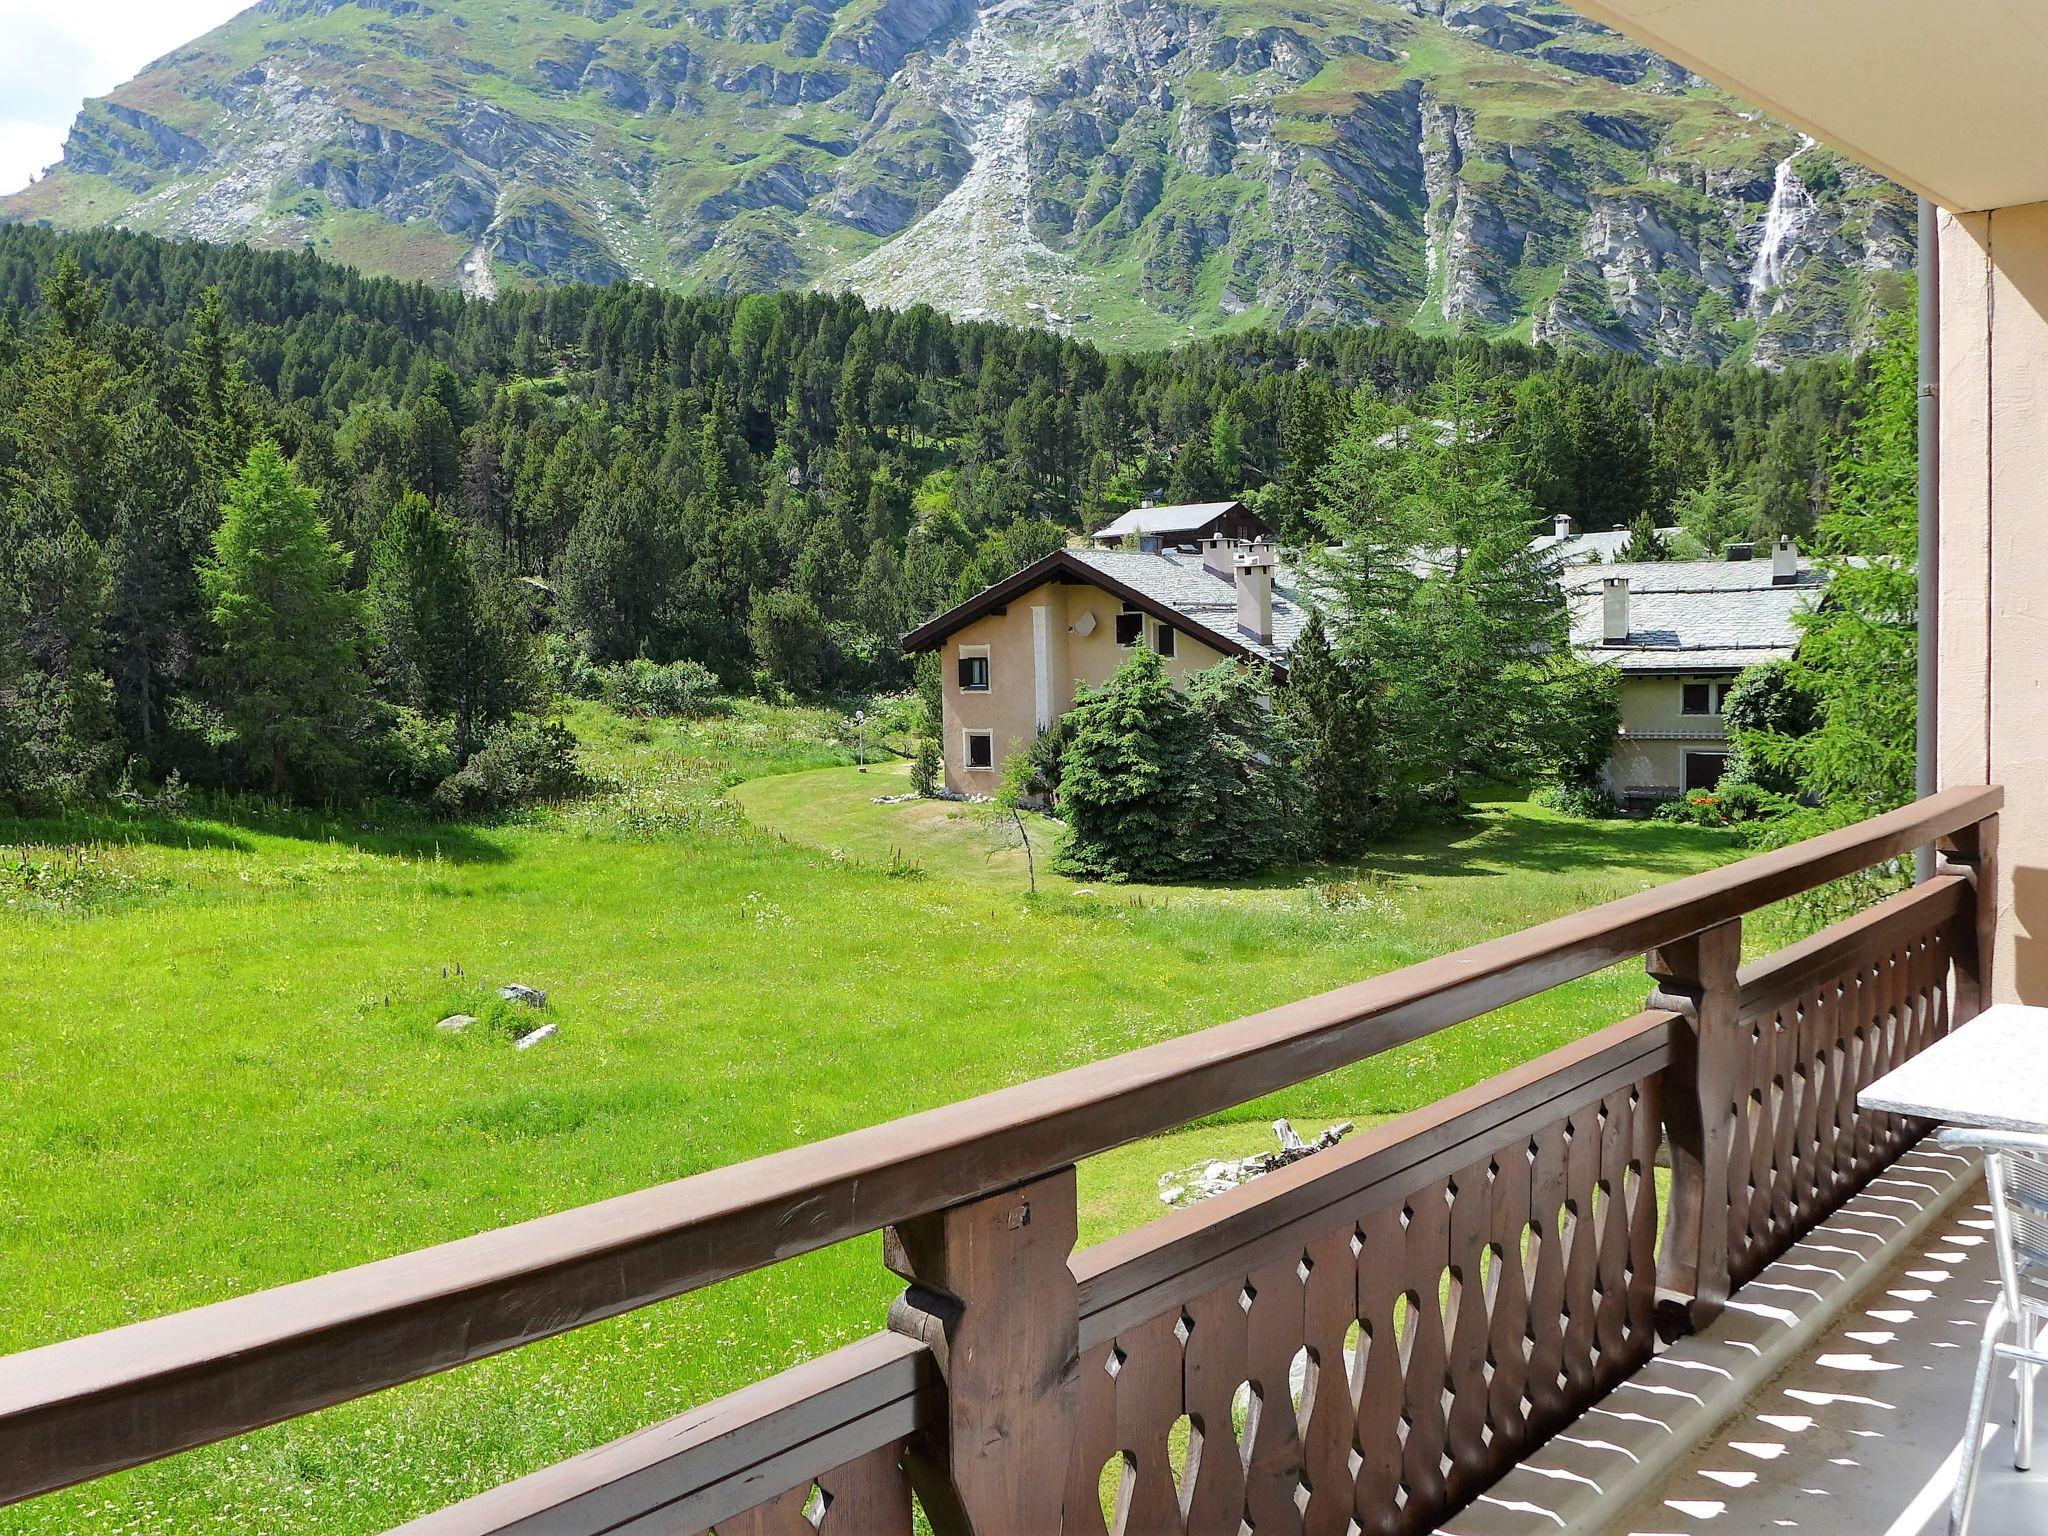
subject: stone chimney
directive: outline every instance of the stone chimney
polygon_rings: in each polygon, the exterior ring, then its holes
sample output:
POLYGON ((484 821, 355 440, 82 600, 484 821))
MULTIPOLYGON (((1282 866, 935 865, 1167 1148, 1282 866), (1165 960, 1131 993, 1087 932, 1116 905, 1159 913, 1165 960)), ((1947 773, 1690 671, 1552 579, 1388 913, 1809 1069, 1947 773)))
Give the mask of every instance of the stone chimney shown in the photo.
POLYGON ((1223 534, 1205 536, 1201 543, 1204 570, 1225 580, 1234 580, 1237 541, 1223 534))
POLYGON ((1631 632, 1629 579, 1625 577, 1605 577, 1603 581, 1603 624, 1602 641, 1608 645, 1626 644, 1631 632))
POLYGON ((1567 515, 1559 514, 1554 517, 1553 524, 1554 537, 1561 540, 1573 537, 1573 520, 1567 515))
POLYGON ((1235 558, 1235 573, 1238 627, 1244 634, 1261 643, 1270 643, 1273 638, 1273 588, 1277 554, 1275 546, 1267 541, 1255 541, 1235 558))
POLYGON ((1772 583, 1779 586, 1795 584, 1798 577, 1798 552, 1789 534, 1780 534, 1772 549, 1772 583))

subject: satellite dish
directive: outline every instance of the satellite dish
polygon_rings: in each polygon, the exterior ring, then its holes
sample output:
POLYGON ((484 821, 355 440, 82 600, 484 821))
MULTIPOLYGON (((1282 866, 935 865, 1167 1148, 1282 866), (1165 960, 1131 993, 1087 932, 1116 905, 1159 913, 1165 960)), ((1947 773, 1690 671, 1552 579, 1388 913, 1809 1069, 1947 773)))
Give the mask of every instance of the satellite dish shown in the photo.
POLYGON ((1079 635, 1085 637, 1092 634, 1096 626, 1096 619, 1093 611, 1085 611, 1072 627, 1074 632, 1079 635))

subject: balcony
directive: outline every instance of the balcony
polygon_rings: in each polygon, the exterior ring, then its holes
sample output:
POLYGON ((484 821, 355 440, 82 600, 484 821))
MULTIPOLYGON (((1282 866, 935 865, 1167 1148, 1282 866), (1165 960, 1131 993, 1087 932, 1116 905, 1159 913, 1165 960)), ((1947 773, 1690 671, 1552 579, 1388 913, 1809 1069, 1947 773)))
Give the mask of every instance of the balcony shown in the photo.
MULTIPOLYGON (((1969 1388, 1965 1331, 1986 1288, 1964 1208, 1969 1171, 1923 1146, 1921 1123, 1857 1109, 1858 1089, 1974 1012, 1984 996, 2000 790, 1959 787, 1872 821, 1266 1013, 950 1107, 444 1246, 0 1360, 0 1502, 19 1500, 333 1405, 875 1231, 905 1288, 880 1332, 714 1403, 405 1526, 415 1536, 604 1532, 910 1536, 919 1517, 936 1533, 1314 1533, 1586 1529, 1624 1512, 1641 1531, 1814 1527, 1865 1493, 1887 1502, 1939 1444, 1939 1404, 1969 1388), (1618 963, 1645 957, 1652 991, 1645 1010, 1510 1072, 1103 1245, 1075 1254, 1075 1162, 1365 1058, 1618 963), (1744 915, 1931 843, 1942 851, 1934 877, 1779 953, 1741 964, 1744 915), (1903 1442, 1881 1478, 1845 1479, 1824 1450, 1869 1424, 1845 1410, 1751 1466, 1728 1461, 1744 1424, 1809 1376, 1822 1396, 1903 1442), (1867 1285, 1919 1266, 1948 1277, 1884 1327, 1884 1361, 1914 1394, 1846 1390, 1829 1329, 1876 1335, 1856 1311, 1899 1313, 1867 1285)), ((1869 1503, 1841 1529, 1884 1530, 1869 1503)), ((1984 1520, 2009 1492, 1987 1486, 1984 1520)))

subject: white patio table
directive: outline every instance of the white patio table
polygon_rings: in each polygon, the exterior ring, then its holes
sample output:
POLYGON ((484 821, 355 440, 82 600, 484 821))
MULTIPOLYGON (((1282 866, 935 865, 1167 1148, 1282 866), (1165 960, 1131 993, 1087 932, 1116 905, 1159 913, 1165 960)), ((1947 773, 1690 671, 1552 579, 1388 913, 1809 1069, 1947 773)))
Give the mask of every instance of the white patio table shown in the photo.
POLYGON ((1949 1123, 1999 1130, 2048 1134, 2048 1008, 2011 1004, 1994 1005, 1864 1088, 1857 1098, 1862 1109, 1892 1111, 1949 1123))

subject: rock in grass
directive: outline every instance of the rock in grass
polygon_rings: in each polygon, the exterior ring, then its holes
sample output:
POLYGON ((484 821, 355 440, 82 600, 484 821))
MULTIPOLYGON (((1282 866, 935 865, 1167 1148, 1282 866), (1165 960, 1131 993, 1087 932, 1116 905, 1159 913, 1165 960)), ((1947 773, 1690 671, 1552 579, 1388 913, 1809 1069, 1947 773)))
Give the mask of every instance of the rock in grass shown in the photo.
POLYGON ((549 1023, 517 1039, 515 1043, 515 1049, 523 1051, 536 1044, 555 1035, 558 1031, 558 1025, 549 1023))
POLYGON ((499 987, 497 995, 501 998, 520 1005, 536 1009, 545 1008, 547 1001, 547 992, 532 988, 523 984, 514 983, 499 987))
POLYGON ((458 1033, 464 1031, 478 1021, 473 1015, 457 1013, 439 1020, 436 1027, 443 1032, 458 1033))

